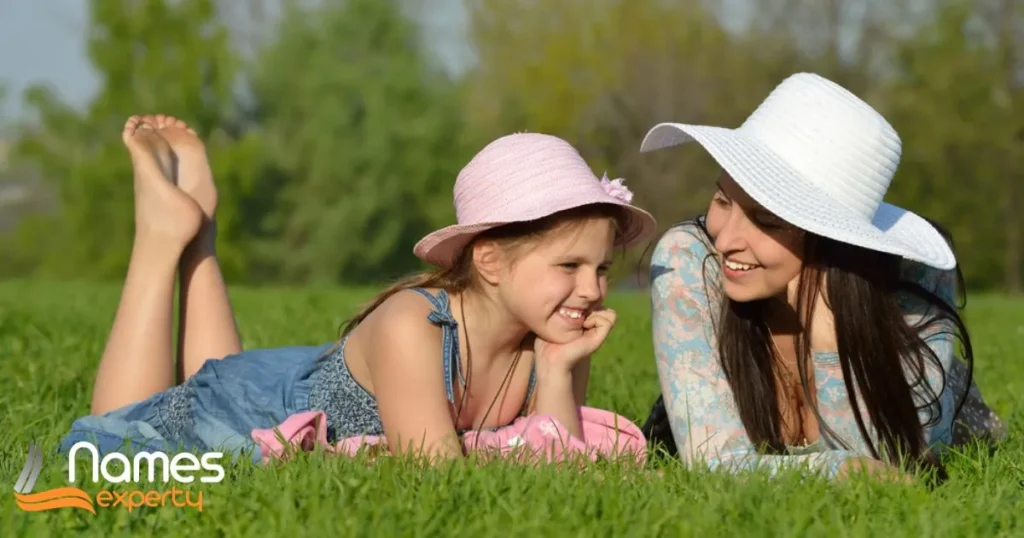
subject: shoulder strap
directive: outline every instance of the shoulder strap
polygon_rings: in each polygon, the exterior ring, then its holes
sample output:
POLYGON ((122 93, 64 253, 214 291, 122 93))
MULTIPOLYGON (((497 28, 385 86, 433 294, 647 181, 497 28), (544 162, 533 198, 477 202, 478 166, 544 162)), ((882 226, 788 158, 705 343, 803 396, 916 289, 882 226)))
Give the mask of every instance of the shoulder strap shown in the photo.
POLYGON ((531 368, 529 383, 527 392, 525 397, 524 402, 519 414, 521 416, 526 416, 528 413, 528 409, 529 403, 534 391, 536 382, 536 362, 531 368))
POLYGON ((421 287, 409 288, 424 296, 433 305, 433 311, 427 316, 430 322, 441 327, 442 331, 442 359, 447 396, 450 402, 454 402, 454 383, 458 381, 465 385, 465 381, 460 364, 458 332, 458 324, 451 312, 450 307, 449 296, 445 290, 440 290, 436 296, 421 287))

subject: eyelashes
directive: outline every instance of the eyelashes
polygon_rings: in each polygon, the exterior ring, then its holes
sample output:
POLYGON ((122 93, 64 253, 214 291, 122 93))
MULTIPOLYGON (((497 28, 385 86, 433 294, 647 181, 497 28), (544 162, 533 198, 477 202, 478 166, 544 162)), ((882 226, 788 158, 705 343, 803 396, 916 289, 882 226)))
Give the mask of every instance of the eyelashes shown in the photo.
MULTIPOLYGON (((774 231, 779 230, 789 231, 792 226, 788 223, 770 213, 768 214, 756 214, 749 219, 761 229, 774 231)), ((716 193, 713 198, 713 203, 723 209, 729 209, 733 205, 732 201, 728 199, 720 193, 716 193)))

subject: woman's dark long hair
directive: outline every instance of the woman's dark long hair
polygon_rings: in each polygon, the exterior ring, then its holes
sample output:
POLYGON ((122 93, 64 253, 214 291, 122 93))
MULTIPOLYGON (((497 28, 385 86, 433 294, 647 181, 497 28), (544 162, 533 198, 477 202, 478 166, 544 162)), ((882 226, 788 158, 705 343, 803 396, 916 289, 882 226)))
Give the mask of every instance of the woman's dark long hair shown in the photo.
MULTIPOLYGON (((807 233, 805 237, 803 266, 797 294, 797 310, 802 328, 810 327, 815 301, 824 281, 825 302, 833 313, 840 364, 858 427, 874 458, 887 460, 898 467, 922 465, 936 470, 941 478, 946 472, 927 446, 922 428, 939 420, 934 414, 922 425, 913 395, 916 391, 924 398, 920 405, 933 406, 939 398, 927 385, 925 375, 928 362, 943 372, 943 385, 947 377, 934 353, 919 334, 928 326, 941 323, 945 332, 955 328, 967 364, 968 378, 954 414, 960 414, 973 373, 973 352, 966 326, 956 310, 964 304, 963 274, 956 268, 960 305, 950 305, 932 291, 902 277, 900 257, 865 249, 807 233), (920 324, 908 325, 900 301, 901 296, 912 301, 914 312, 923 314, 920 324), (866 420, 875 428, 880 447, 871 442, 866 420), (869 416, 861 417, 858 393, 869 416)), ((764 453, 785 453, 778 405, 771 337, 764 315, 765 301, 735 302, 724 297, 716 331, 721 365, 734 395, 735 403, 750 440, 764 453)), ((809 330, 802 330, 796 340, 798 373, 807 401, 811 401, 807 368, 811 351, 809 330)), ((850 448, 822 420, 817 408, 813 409, 827 436, 843 447, 850 448)), ((709 246, 713 241, 701 218, 694 221, 709 246)), ((658 426, 652 423, 653 414, 646 427, 656 436, 658 426)), ((714 253, 704 263, 719 263, 714 253)), ((936 226, 951 244, 949 234, 936 226)), ((706 287, 719 284, 705 281, 706 287)))

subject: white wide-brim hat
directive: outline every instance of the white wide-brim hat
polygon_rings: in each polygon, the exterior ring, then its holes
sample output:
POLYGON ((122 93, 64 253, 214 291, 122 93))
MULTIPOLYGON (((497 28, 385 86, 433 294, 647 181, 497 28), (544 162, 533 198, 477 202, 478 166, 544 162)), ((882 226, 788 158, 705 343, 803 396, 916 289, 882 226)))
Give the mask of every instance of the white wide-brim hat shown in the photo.
POLYGON ((894 254, 944 271, 956 267, 956 259, 947 241, 934 226, 915 213, 882 201, 901 159, 901 141, 895 129, 874 109, 840 85, 815 74, 799 73, 784 79, 738 129, 662 122, 651 129, 641 144, 641 153, 697 141, 749 196, 780 218, 811 233, 872 250, 894 254))

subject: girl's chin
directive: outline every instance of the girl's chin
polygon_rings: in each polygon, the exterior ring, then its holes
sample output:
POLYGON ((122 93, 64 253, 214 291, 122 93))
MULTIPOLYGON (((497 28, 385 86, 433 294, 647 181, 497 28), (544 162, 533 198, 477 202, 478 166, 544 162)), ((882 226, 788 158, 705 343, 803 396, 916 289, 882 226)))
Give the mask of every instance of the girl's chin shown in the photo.
POLYGON ((573 327, 558 320, 552 319, 540 330, 534 332, 537 336, 546 342, 554 344, 565 344, 574 340, 580 336, 582 332, 579 327, 573 327))

